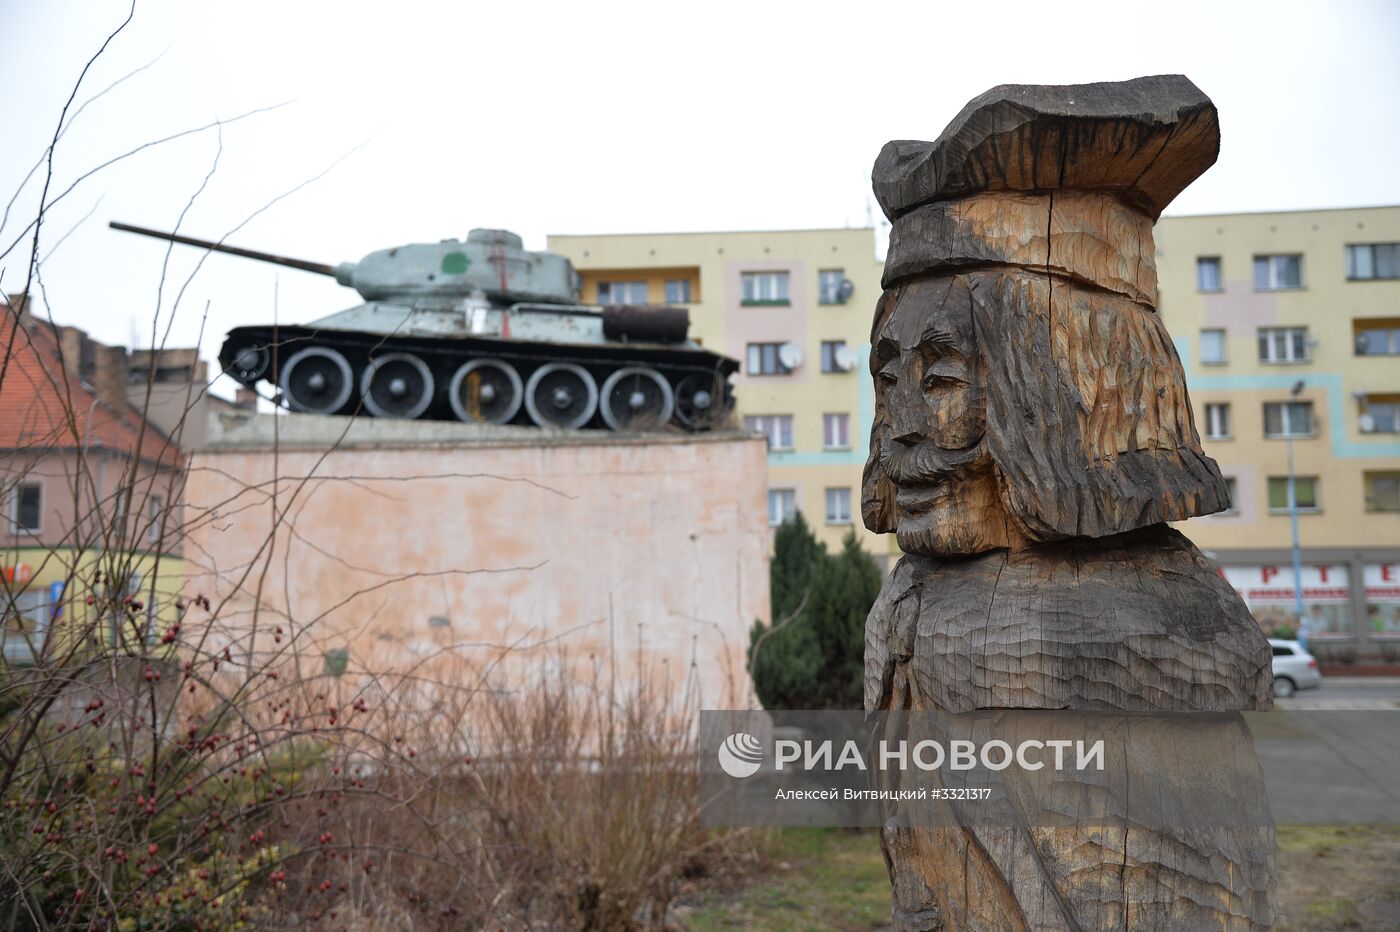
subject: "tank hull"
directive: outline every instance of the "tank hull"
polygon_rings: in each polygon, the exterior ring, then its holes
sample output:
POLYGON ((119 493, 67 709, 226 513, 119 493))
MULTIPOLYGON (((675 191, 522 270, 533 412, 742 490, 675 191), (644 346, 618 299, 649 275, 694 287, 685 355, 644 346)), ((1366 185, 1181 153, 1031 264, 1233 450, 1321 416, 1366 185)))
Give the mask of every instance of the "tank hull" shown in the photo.
POLYGON ((722 425, 732 415, 733 395, 728 379, 739 367, 738 361, 687 343, 538 341, 514 335, 384 333, 313 325, 245 326, 229 332, 218 357, 223 371, 285 407, 311 413, 467 421, 604 430, 708 429, 722 425))

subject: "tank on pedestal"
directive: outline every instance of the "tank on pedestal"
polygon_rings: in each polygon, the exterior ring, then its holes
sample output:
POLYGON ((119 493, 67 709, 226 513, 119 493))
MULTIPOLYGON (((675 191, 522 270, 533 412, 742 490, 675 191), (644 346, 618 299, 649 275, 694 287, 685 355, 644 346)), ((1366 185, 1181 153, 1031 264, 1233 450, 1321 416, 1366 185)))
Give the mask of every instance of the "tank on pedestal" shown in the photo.
POLYGON ((218 357, 223 371, 247 387, 269 382, 276 403, 298 412, 542 426, 546 428, 646 431, 669 427, 698 432, 724 424, 734 407, 729 377, 739 364, 688 339, 689 314, 686 308, 644 305, 585 306, 579 303, 579 277, 563 255, 525 250, 520 237, 506 230, 474 229, 465 239, 376 250, 357 262, 331 266, 113 222, 111 228, 326 275, 358 291, 364 303, 305 325, 255 325, 235 328, 228 334, 218 357))

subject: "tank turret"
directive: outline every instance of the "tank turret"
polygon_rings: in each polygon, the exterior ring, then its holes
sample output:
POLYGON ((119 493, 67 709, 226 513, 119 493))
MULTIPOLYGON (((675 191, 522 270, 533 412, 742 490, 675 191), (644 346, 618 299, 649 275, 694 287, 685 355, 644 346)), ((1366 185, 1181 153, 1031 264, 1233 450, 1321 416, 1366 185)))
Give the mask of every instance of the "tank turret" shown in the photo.
POLYGON ((407 245, 372 252, 359 261, 332 266, 114 222, 112 228, 333 277, 358 292, 365 302, 307 325, 243 326, 229 332, 219 356, 224 371, 244 385, 270 382, 274 400, 294 411, 538 425, 542 427, 653 431, 671 425, 688 430, 704 430, 724 422, 733 408, 728 378, 739 364, 688 339, 688 310, 682 307, 579 304, 580 280, 567 257, 526 250, 520 237, 507 230, 474 229, 463 239, 407 245))

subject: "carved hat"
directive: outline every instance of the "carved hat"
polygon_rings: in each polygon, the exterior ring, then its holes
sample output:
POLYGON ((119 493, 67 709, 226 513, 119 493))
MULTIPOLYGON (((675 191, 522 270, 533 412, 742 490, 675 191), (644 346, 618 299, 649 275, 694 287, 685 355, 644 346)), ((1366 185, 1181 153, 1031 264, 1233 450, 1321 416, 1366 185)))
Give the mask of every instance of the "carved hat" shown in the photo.
POLYGON ((1140 303, 1156 306, 1156 279, 1151 227, 1172 199, 1216 161, 1220 141, 1216 107, 1183 75, 1164 75, 1117 82, 1061 86, 1001 85, 970 101, 935 142, 901 140, 886 143, 875 163, 872 188, 892 227, 884 278, 885 286, 931 271, 997 264, 1049 267, 1050 271, 1119 292, 1140 303), (1064 206, 1078 209, 1054 211, 1057 200, 1064 206))
MULTIPOLYGON (((1201 449, 1178 355, 1155 309, 1157 292, 1152 227, 1165 205, 1215 161, 1220 146, 1217 113, 1211 101, 1184 76, 1155 76, 1123 82, 1067 86, 999 86, 972 100, 935 142, 896 141, 886 144, 874 166, 874 192, 893 226, 874 332, 880 332, 911 281, 936 275, 956 278, 942 300, 964 303, 973 320, 986 383, 986 447, 997 467, 999 496, 1027 543, 1077 536, 1098 537, 1221 510, 1229 503, 1217 465, 1201 449)), ((891 442, 889 419, 878 394, 862 497, 862 515, 871 531, 895 530, 894 485, 884 469, 882 445, 891 442)))

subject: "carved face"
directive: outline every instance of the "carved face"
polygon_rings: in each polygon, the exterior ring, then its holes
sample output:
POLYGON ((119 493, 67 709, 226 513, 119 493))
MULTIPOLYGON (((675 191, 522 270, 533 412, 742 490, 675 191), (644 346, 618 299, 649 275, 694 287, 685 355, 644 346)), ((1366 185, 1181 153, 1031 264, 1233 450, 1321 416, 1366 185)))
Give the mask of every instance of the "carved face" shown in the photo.
POLYGON ((887 415, 888 428, 879 439, 879 466, 895 488, 893 514, 898 543, 905 552, 938 555, 969 554, 1011 545, 1018 537, 1000 500, 995 466, 987 445, 986 370, 978 345, 968 284, 963 278, 951 276, 921 279, 905 286, 871 346, 878 405, 887 415))

